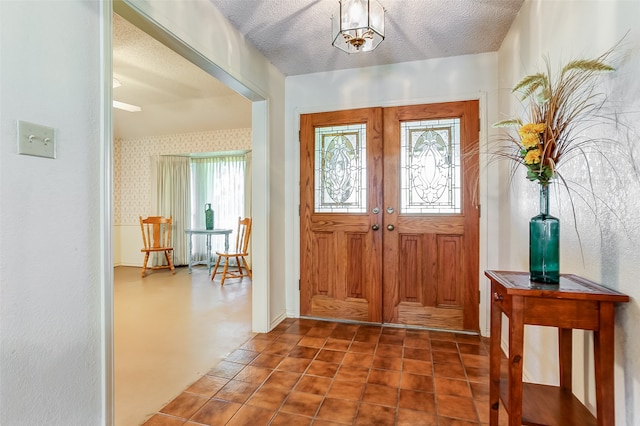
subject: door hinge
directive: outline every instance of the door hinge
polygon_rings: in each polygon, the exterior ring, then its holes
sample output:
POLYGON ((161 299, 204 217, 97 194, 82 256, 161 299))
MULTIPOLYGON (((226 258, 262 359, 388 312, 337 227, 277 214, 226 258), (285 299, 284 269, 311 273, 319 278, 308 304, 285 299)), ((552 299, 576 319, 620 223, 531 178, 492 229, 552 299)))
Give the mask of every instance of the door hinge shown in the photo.
POLYGON ((298 213, 300 217, 301 210, 300 203, 299 205, 298 212, 298 213))
POLYGON ((299 135, 298 140, 299 138, 299 144, 301 141, 301 132, 299 129, 299 135))
POLYGON ((299 278, 299 292, 301 289, 301 281, 299 278))
POLYGON ((478 217, 481 217, 481 205, 479 204, 477 205, 478 213, 478 217))
POLYGON ((480 133, 481 130, 481 120, 479 117, 478 122, 478 127, 480 133))
POLYGON ((478 293, 478 303, 481 304, 481 290, 479 290, 478 293))

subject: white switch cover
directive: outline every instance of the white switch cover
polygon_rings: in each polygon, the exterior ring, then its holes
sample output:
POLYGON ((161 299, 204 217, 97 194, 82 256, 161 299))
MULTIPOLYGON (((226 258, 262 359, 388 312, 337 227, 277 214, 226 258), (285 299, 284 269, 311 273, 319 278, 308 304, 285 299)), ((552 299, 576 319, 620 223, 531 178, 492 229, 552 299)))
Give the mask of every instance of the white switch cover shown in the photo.
POLYGON ((55 128, 18 120, 18 154, 37 156, 49 158, 56 158, 55 128))

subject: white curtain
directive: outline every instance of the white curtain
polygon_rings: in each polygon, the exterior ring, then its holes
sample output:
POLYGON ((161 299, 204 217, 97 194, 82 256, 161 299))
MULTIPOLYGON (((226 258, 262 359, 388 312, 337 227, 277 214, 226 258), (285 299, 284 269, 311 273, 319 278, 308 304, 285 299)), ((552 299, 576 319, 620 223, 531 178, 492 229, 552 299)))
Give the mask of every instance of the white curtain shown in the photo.
MULTIPOLYGON (((156 171, 157 181, 157 214, 161 216, 173 216, 173 225, 172 236, 174 252, 173 259, 174 265, 183 265, 188 264, 187 249, 187 240, 184 230, 190 227, 191 188, 190 181, 190 161, 189 157, 171 156, 160 156, 155 159, 157 163, 156 171)), ((166 263, 163 257, 156 260, 166 263)))
MULTIPOLYGON (((214 212, 214 229, 233 229, 234 231, 229 238, 230 248, 234 249, 238 218, 248 216, 245 207, 245 173, 246 169, 245 154, 233 155, 191 159, 191 227, 195 229, 205 229, 205 207, 209 202, 214 212)), ((206 260, 206 246, 204 238, 194 238, 192 250, 194 261, 206 260)), ((212 236, 212 252, 224 250, 224 238, 220 236, 212 236)))

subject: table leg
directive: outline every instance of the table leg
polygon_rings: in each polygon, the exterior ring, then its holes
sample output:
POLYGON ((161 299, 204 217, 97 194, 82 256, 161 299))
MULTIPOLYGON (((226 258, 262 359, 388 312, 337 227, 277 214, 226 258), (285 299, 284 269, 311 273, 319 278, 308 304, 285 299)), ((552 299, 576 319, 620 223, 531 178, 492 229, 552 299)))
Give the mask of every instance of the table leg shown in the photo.
POLYGON ((558 328, 559 338, 559 371, 560 387, 565 390, 572 391, 572 329, 558 328))
MULTIPOLYGON (((500 344, 501 340, 502 312, 496 305, 497 300, 492 300, 491 309, 490 340, 490 396, 489 400, 490 406, 490 426, 498 426, 498 421, 500 402, 500 377, 501 355, 501 349, 500 344)), ((492 282, 492 295, 497 296, 492 282)))
POLYGON ((206 234, 206 252, 207 260, 208 274, 211 275, 211 234, 206 234))
POLYGON ((523 359, 524 333, 524 298, 521 296, 513 296, 512 299, 511 315, 509 319, 509 326, 510 330, 509 337, 509 379, 508 390, 509 426, 522 426, 522 398, 523 386, 522 381, 523 359))
POLYGON ((597 409, 597 424, 600 426, 615 425, 614 386, 614 302, 600 302, 599 317, 599 330, 594 331, 594 359, 597 409))
POLYGON ((225 252, 228 252, 229 248, 229 234, 227 234, 229 233, 225 234, 225 252))
POLYGON ((190 275, 192 272, 192 260, 193 262, 192 255, 192 234, 189 233, 188 236, 187 240, 188 246, 187 253, 188 251, 188 269, 190 275))

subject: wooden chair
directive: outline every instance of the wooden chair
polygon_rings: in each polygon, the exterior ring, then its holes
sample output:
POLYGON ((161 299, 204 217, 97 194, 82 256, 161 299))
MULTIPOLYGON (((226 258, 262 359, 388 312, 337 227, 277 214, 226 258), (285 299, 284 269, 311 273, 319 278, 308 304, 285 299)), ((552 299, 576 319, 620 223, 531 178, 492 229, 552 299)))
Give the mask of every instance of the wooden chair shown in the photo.
POLYGON ((145 253, 144 261, 141 274, 144 279, 146 269, 170 269, 173 275, 175 271, 172 259, 173 249, 171 245, 172 241, 171 237, 172 229, 172 217, 167 218, 160 216, 151 216, 144 219, 140 215, 140 223, 144 247, 140 251, 145 253), (146 267, 151 252, 163 252, 169 265, 163 265, 146 267))
POLYGON ((214 270, 211 276, 211 280, 213 280, 218 270, 221 260, 224 259, 224 267, 222 272, 221 285, 223 285, 226 278, 241 278, 245 276, 252 278, 251 270, 249 268, 246 259, 248 255, 248 246, 251 232, 252 218, 238 218, 238 231, 236 237, 235 251, 231 252, 216 252, 217 258, 214 270), (228 270, 230 258, 235 258, 238 270, 228 270))

